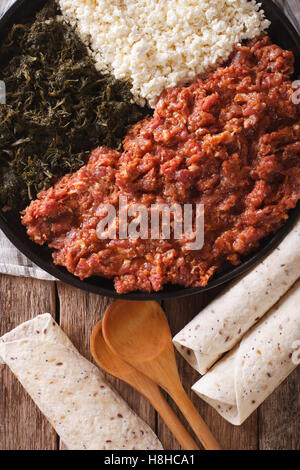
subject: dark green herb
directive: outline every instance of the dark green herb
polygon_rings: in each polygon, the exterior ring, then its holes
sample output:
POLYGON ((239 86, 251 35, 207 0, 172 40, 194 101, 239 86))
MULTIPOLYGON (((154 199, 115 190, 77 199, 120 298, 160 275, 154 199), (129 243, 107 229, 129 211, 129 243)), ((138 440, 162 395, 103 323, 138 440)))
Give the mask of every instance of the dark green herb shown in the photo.
POLYGON ((5 81, 7 92, 7 105, 0 105, 0 205, 22 210, 38 192, 47 188, 59 177, 69 172, 75 171, 84 164, 90 150, 100 145, 105 145, 115 148, 121 148, 121 143, 127 128, 145 116, 148 110, 139 107, 133 101, 129 84, 115 79, 109 75, 104 75, 96 71, 93 60, 89 56, 85 47, 76 35, 73 29, 56 18, 57 12, 55 4, 51 1, 36 17, 31 23, 14 26, 0 48, 0 79, 5 81))

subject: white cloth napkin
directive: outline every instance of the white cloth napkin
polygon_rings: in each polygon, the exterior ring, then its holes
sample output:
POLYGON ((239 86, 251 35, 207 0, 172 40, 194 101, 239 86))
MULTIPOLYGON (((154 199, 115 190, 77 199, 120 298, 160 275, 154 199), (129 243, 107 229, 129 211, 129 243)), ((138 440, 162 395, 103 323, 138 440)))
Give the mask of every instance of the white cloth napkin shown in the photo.
MULTIPOLYGON (((18 276, 32 277, 44 280, 56 280, 54 278, 44 271, 39 268, 33 263, 19 252, 9 241, 4 234, 0 230, 0 273, 18 276)), ((299 0, 274 0, 274 2, 283 8, 300 33, 300 7, 299 0)), ((15 0, 0 0, 0 18, 3 13, 15 0)))

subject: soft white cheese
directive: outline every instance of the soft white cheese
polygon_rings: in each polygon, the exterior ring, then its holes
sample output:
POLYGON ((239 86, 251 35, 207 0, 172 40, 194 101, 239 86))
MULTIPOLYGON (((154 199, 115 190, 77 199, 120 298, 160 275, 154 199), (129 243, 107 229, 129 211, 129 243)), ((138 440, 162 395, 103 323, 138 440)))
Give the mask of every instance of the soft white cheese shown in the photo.
POLYGON ((234 44, 245 39, 251 39, 258 35, 270 25, 256 1, 240 0, 84 0, 57 0, 65 17, 77 30, 82 38, 91 49, 99 70, 109 69, 118 79, 129 79, 132 83, 132 92, 138 103, 146 99, 150 106, 154 106, 159 96, 164 89, 192 81, 197 76, 207 72, 213 67, 228 59, 234 44))

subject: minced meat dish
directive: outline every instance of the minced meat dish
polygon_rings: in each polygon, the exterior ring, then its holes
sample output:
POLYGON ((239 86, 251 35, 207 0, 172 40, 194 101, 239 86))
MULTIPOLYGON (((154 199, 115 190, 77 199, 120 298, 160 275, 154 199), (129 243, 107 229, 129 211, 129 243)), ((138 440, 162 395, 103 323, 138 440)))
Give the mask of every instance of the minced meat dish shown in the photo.
POLYGON ((163 93, 156 107, 154 116, 135 125, 125 137, 123 154, 103 147, 93 151, 88 164, 77 172, 63 177, 53 188, 41 193, 23 213, 23 222, 31 239, 54 249, 53 258, 56 264, 63 266, 82 279, 95 275, 114 279, 116 291, 122 293, 138 290, 159 291, 167 283, 189 286, 205 286, 212 275, 227 261, 238 266, 242 256, 257 249, 262 238, 278 230, 288 217, 288 211, 295 207, 300 197, 300 106, 293 103, 292 77, 294 61, 293 54, 273 44, 266 35, 243 45, 237 45, 229 62, 204 79, 200 79, 190 86, 171 89, 163 93), (96 231, 101 215, 98 210, 100 203, 108 203, 118 207, 120 195, 126 196, 129 203, 141 203, 149 207, 155 203, 204 204, 205 212, 204 246, 201 250, 189 251, 186 239, 117 239, 99 240, 96 231))

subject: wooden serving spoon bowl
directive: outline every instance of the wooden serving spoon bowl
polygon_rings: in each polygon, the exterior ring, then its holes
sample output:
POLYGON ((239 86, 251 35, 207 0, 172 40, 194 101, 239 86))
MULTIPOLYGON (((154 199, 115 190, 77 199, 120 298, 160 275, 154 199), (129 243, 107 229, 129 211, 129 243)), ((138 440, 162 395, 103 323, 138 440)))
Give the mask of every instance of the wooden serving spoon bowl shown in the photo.
POLYGON ((140 372, 121 360, 108 346, 105 341, 102 332, 102 322, 100 321, 93 330, 90 342, 90 347, 92 355, 96 363, 104 370, 110 374, 122 380, 137 390, 147 398, 163 419, 170 430, 174 435, 184 450, 199 450, 199 448, 194 440, 189 434, 175 413, 170 407, 161 393, 157 385, 151 380, 140 372))
POLYGON ((168 322, 164 312, 159 304, 153 301, 145 302, 116 300, 106 311, 103 321, 103 334, 105 341, 111 350, 123 360, 145 375, 161 387, 173 398, 206 450, 221 450, 220 446, 199 414, 184 390, 179 377, 171 334, 168 322))

